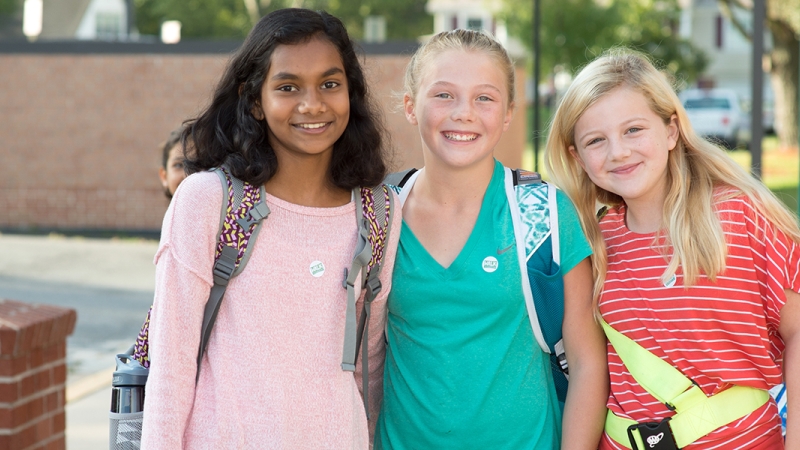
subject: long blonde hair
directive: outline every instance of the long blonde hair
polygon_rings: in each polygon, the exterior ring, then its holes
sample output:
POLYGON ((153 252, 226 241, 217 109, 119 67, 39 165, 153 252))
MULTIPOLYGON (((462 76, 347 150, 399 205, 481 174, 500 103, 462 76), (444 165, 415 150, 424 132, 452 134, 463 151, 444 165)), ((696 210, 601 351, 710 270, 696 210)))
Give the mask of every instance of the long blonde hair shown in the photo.
POLYGON ((605 95, 623 85, 644 95, 651 109, 668 124, 673 114, 677 116, 679 135, 676 148, 669 152, 667 173, 668 191, 663 207, 662 226, 665 248, 670 249, 669 264, 663 278, 668 279, 682 268, 686 286, 694 284, 702 272, 712 281, 725 270, 727 246, 721 224, 713 205, 714 190, 719 187, 729 187, 726 198, 744 194, 767 219, 796 242, 800 243, 800 228, 794 215, 761 183, 730 158, 724 150, 700 137, 693 129, 683 107, 667 77, 656 69, 645 55, 626 49, 615 49, 607 52, 586 66, 577 76, 567 91, 552 121, 545 153, 545 164, 552 179, 575 203, 581 223, 593 250, 594 294, 595 307, 602 291, 607 264, 607 254, 596 216, 597 204, 616 206, 623 202, 622 198, 595 185, 568 149, 575 144, 574 135, 575 125, 583 113, 605 95))

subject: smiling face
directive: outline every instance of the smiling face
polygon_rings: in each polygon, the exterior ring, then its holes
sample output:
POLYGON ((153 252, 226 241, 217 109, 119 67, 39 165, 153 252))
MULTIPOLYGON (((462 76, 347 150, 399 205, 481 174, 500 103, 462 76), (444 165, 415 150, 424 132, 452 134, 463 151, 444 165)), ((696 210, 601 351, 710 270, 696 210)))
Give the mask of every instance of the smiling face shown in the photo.
POLYGON ((467 167, 493 160, 493 151, 503 132, 509 128, 514 106, 508 103, 509 94, 506 75, 493 58, 481 52, 470 52, 459 50, 447 50, 432 58, 423 70, 416 96, 412 99, 408 93, 404 98, 404 109, 409 122, 418 126, 422 139, 426 165, 439 163, 454 167, 467 167))
POLYGON ((268 127, 268 140, 279 160, 289 157, 321 156, 330 158, 334 144, 344 132, 349 120, 350 108, 348 88, 344 67, 338 51, 328 40, 316 37, 306 42, 294 45, 278 45, 271 55, 270 67, 262 87, 260 103, 253 109, 253 115, 260 120, 266 120, 268 127))
POLYGON ((669 152, 676 147, 678 132, 677 118, 674 114, 667 123, 651 109, 644 95, 623 85, 611 91, 586 110, 576 122, 574 133, 575 145, 570 146, 570 151, 577 159, 591 180, 599 187, 622 197, 631 209, 638 204, 662 205, 667 191, 667 168, 669 152))

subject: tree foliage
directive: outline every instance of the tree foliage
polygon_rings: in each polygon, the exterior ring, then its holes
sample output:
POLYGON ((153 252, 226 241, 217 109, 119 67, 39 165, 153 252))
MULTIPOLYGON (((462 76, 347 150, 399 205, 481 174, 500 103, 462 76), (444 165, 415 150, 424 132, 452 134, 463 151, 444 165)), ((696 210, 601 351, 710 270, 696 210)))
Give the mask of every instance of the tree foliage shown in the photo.
POLYGON ((0 0, 0 16, 5 15, 9 16, 17 12, 21 7, 21 3, 17 0, 0 0))
POLYGON ((327 11, 343 21, 352 37, 360 40, 363 36, 363 24, 366 17, 372 15, 383 15, 386 19, 388 40, 416 39, 420 35, 432 33, 433 27, 433 19, 425 10, 426 0, 231 0, 135 0, 137 26, 141 34, 157 35, 164 20, 178 20, 182 22, 182 36, 194 38, 243 38, 252 27, 256 19, 273 10, 290 7, 299 7, 327 11))
MULTIPOLYGON (((689 42, 679 37, 677 31, 680 11, 676 0, 560 0, 556 2, 542 1, 540 5, 540 59, 543 68, 547 71, 559 66, 568 71, 574 72, 609 48, 623 46, 637 49, 651 55, 657 63, 685 82, 692 82, 706 67, 708 60, 704 53, 689 42)), ((511 34, 519 38, 531 49, 533 30, 532 24, 533 8, 531 0, 504 0, 504 15, 511 34)))
POLYGON ((187 38, 243 38, 252 26, 244 4, 242 0, 135 0, 136 14, 136 23, 139 33, 145 35, 159 35, 162 22, 169 20, 177 20, 181 22, 181 36, 187 38))

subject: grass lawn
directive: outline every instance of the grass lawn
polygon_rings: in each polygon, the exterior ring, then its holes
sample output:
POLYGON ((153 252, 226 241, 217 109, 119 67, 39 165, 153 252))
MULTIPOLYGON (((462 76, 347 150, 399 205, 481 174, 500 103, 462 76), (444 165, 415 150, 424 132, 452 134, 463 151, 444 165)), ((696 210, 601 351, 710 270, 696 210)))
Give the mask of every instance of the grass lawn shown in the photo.
MULTIPOLYGON (((763 140, 762 155, 762 178, 764 182, 779 198, 785 202, 790 209, 797 213, 798 209, 798 180, 800 180, 800 161, 797 148, 788 150, 778 148, 778 143, 775 136, 768 136, 763 140)), ((728 152, 732 158, 738 162, 741 166, 749 170, 751 157, 750 152, 746 149, 739 149, 728 152)), ((534 160, 532 147, 529 143, 523 155, 523 167, 534 170, 534 160)), ((541 141, 539 151, 539 162, 538 169, 546 181, 547 176, 543 161, 544 143, 541 141)))

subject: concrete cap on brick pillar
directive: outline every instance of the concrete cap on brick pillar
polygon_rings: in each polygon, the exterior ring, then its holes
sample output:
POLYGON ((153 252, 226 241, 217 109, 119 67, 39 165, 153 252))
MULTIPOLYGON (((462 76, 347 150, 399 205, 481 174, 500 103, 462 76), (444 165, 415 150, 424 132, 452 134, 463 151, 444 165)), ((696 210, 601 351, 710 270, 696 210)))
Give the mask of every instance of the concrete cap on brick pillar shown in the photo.
POLYGON ((63 340, 73 332, 76 323, 77 315, 76 310, 50 305, 25 303, 12 300, 0 299, 0 356, 15 356, 39 348, 45 347, 63 340))

